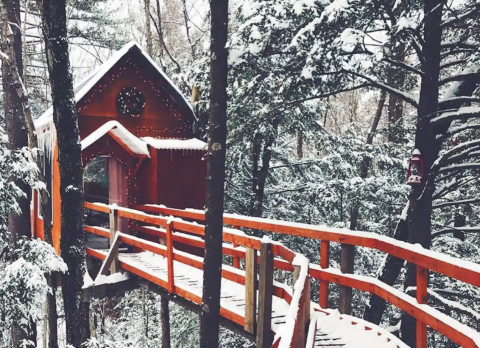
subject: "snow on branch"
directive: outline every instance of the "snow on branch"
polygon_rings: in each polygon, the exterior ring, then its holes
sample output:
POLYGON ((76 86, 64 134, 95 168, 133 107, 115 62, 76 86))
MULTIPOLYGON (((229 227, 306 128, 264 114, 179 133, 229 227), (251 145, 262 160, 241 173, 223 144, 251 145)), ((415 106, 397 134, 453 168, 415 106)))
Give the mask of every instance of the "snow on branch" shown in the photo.
POLYGON ((445 306, 451 309, 458 311, 463 314, 468 315, 472 317, 477 321, 480 321, 480 313, 477 312, 455 301, 449 300, 440 295, 434 291, 430 289, 427 289, 429 295, 431 295, 434 299, 438 301, 445 306))
POLYGON ((468 124, 467 123, 460 126, 449 129, 447 133, 443 134, 438 134, 437 136, 437 140, 442 141, 454 135, 464 131, 469 130, 480 129, 480 123, 468 124))
POLYGON ((473 72, 471 73, 467 73, 459 74, 443 78, 439 80, 439 85, 441 86, 451 82, 461 81, 472 78, 476 79, 480 79, 480 72, 473 72))
POLYGON ((480 107, 473 106, 469 106, 467 107, 462 107, 455 111, 451 111, 445 112, 440 115, 436 117, 432 118, 430 122, 433 124, 445 121, 449 121, 450 122, 454 120, 461 119, 477 117, 480 117, 480 107))
POLYGON ((472 169, 480 169, 480 163, 460 163, 462 164, 457 164, 444 167, 438 170, 438 173, 444 173, 449 171, 460 170, 465 171, 463 170, 472 169))
POLYGON ((402 91, 386 84, 375 80, 373 78, 358 72, 346 69, 343 69, 344 72, 361 78, 367 80, 373 86, 385 91, 402 99, 413 106, 418 108, 418 98, 411 94, 402 91))
POLYGON ((443 235, 456 232, 471 233, 480 233, 480 226, 475 226, 471 227, 445 227, 439 230, 432 233, 432 238, 435 238, 440 236, 443 235))
POLYGON ((480 198, 474 198, 470 199, 466 199, 462 200, 450 201, 434 204, 432 207, 433 209, 446 207, 456 205, 471 204, 480 202, 480 198))

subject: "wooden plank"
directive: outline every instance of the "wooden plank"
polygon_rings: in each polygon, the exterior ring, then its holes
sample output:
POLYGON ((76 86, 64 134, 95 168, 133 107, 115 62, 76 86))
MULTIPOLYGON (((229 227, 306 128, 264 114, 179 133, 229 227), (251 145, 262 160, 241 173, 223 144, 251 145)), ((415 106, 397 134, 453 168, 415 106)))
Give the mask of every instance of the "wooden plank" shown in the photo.
POLYGON ((272 344, 271 317, 272 311, 273 281, 273 261, 274 255, 272 249, 272 245, 269 243, 262 243, 261 248, 261 258, 259 270, 260 279, 259 282, 258 316, 257 324, 256 348, 270 348, 272 344))
POLYGON ((257 281, 257 259, 256 250, 251 248, 246 248, 245 275, 245 324, 244 329, 248 332, 255 334, 256 332, 256 322, 257 290, 258 286, 257 281))
POLYGON ((166 236, 167 258, 168 280, 168 288, 169 292, 173 293, 175 292, 174 271, 174 254, 173 243, 172 228, 172 224, 173 223, 169 222, 165 225, 166 229, 166 236))
MULTIPOLYGON (((345 274, 349 274, 353 273, 354 268, 355 246, 351 245, 343 244, 341 246, 341 253, 340 268, 341 272, 345 274)), ((353 293, 351 287, 341 286, 339 290, 339 313, 346 314, 350 315, 352 310, 352 299, 353 293)))
POLYGON ((100 203, 96 203, 84 202, 84 208, 87 209, 91 210, 105 213, 109 214, 110 213, 110 209, 108 205, 100 203))
MULTIPOLYGON (((427 303, 428 273, 428 269, 424 268, 420 266, 417 266, 417 288, 416 295, 418 304, 423 304, 427 303)), ((416 348, 427 348, 427 325, 420 320, 416 320, 416 348)))
MULTIPOLYGON (((320 244, 320 266, 325 269, 329 268, 330 250, 330 242, 322 240, 320 244)), ((320 280, 319 285, 320 289, 319 300, 319 304, 321 308, 328 308, 329 288, 329 282, 327 281, 320 280)))
POLYGON ((84 228, 85 232, 90 233, 104 237, 110 239, 110 231, 104 228, 91 226, 85 225, 84 228))
MULTIPOLYGON (((110 236, 109 234, 110 248, 111 252, 113 252, 110 267, 110 273, 113 274, 119 272, 118 249, 119 244, 119 240, 117 237, 119 223, 118 216, 118 211, 114 208, 110 208, 109 218, 110 236)), ((107 260, 110 261, 108 258, 107 256, 107 260)))

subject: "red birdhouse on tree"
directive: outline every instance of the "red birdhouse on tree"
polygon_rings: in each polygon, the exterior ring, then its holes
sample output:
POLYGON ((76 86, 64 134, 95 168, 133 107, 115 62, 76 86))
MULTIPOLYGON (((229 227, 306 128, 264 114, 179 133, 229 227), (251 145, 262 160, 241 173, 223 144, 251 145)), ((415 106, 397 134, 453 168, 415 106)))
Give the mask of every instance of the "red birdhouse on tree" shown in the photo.
POLYGON ((418 185, 422 183, 424 173, 423 166, 423 159, 419 150, 415 149, 412 154, 412 157, 410 158, 407 179, 407 184, 410 185, 418 185))

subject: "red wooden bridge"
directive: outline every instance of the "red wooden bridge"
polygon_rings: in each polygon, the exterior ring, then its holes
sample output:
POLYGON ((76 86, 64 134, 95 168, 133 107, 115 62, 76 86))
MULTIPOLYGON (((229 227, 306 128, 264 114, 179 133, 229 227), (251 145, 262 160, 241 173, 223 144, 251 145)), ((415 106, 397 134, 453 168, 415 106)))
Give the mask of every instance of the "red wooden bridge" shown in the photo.
MULTIPOLYGON (((257 347, 307 348, 318 347, 397 347, 408 347, 392 334, 375 325, 328 308, 328 283, 335 283, 344 288, 352 288, 375 294, 417 319, 417 348, 427 347, 427 326, 464 347, 480 347, 480 333, 431 307, 426 304, 428 271, 434 271, 480 288, 480 265, 457 259, 373 233, 334 229, 304 224, 225 214, 224 219, 225 228, 223 234, 223 252, 230 264, 224 264, 222 270, 221 310, 222 324, 256 341, 257 347), (417 289, 415 298, 371 277, 343 273, 329 267, 330 242, 370 248, 385 252, 417 265, 417 289), (321 249, 319 264, 312 264, 303 256, 267 238, 261 239, 245 235, 239 228, 267 231, 318 240, 321 249), (310 300, 310 281, 316 278, 320 284, 319 304, 310 300), (286 285, 285 274, 290 274, 292 287, 286 285), (274 281, 274 273, 282 273, 282 281, 274 281)), ((151 205, 137 206, 133 209, 94 203, 85 203, 86 209, 111 215, 109 228, 90 226, 85 227, 86 232, 110 239, 109 249, 87 248, 88 255, 103 261, 99 276, 94 283, 85 289, 87 296, 99 296, 99 290, 105 282, 105 275, 123 272, 123 276, 139 286, 147 287, 179 302, 191 310, 198 311, 202 293, 204 233, 204 212, 196 210, 181 210, 151 205), (130 232, 137 231, 143 238, 120 232, 118 218, 129 219, 130 232)))

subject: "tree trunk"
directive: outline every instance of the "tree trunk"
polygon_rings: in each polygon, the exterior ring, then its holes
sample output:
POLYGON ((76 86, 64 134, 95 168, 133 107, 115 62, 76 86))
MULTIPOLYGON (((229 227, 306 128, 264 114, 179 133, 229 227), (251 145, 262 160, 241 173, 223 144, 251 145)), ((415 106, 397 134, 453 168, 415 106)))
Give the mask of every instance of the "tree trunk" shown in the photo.
MULTIPOLYGON (((24 126, 23 112, 21 102, 14 85, 14 76, 10 73, 9 64, 2 64, 2 81, 4 105, 4 110, 6 129, 9 141, 7 146, 11 150, 17 150, 22 148, 28 146, 27 132, 24 126)), ((21 189, 25 196, 18 199, 20 213, 11 211, 9 214, 8 220, 10 235, 10 241, 9 239, 10 250, 15 250, 18 240, 24 237, 29 238, 31 234, 30 227, 30 206, 31 190, 28 185, 22 180, 15 180, 14 182, 17 187, 21 189)), ((10 26, 13 32, 13 41, 9 51, 15 52, 14 58, 20 77, 23 77, 22 38, 20 30, 14 26, 10 26)), ((20 346, 23 340, 31 339, 26 328, 14 322, 11 329, 12 346, 16 348, 20 346)), ((11 0, 6 3, 6 14, 8 22, 15 23, 20 27, 20 5, 19 0, 11 0)), ((2 39, 2 52, 6 53, 6 43, 4 44, 2 39)))
MULTIPOLYGON (((424 164, 424 178, 421 185, 413 186, 410 195, 410 202, 407 221, 409 230, 408 239, 409 243, 418 243, 429 250, 431 242, 431 226, 432 196, 435 189, 434 180, 426 180, 434 162, 438 157, 440 147, 436 141, 436 133, 430 123, 431 115, 436 114, 438 110, 440 63, 441 44, 442 34, 441 23, 444 3, 439 1, 426 0, 424 6, 424 34, 425 42, 423 47, 424 67, 424 74, 422 78, 419 103, 415 142, 415 147, 422 153, 424 164)), ((401 328, 402 338, 406 344, 412 347, 416 347, 416 322, 414 318, 408 315, 404 314, 402 318, 401 328)), ((405 287, 416 286, 416 265, 408 263, 405 287)))
POLYGON ((205 250, 203 288, 200 323, 200 348, 207 348, 218 347, 219 336, 221 275, 222 250, 223 212, 224 192, 227 121, 227 80, 228 66, 227 61, 228 53, 226 47, 228 31, 228 0, 210 0, 211 16, 211 80, 209 130, 209 140, 207 156, 207 166, 205 224, 205 250))
POLYGON ((64 275, 62 293, 63 294, 67 343, 77 348, 89 338, 89 326, 88 303, 81 303, 80 291, 83 284, 83 276, 85 272, 85 246, 83 224, 83 168, 81 160, 81 149, 79 141, 78 117, 77 115, 69 60, 66 21, 66 0, 43 0, 42 16, 43 32, 46 49, 53 104, 53 117, 57 134, 57 140, 59 155, 61 210, 61 229, 62 233, 61 244, 61 255, 68 267, 68 272, 64 275))
POLYGON ((151 26, 150 5, 150 0, 144 0, 145 10, 145 20, 146 20, 145 24, 146 32, 147 52, 150 57, 154 56, 153 55, 153 48, 152 35, 151 26))
MULTIPOLYGON (((404 260, 390 255, 386 255, 386 259, 384 263, 383 268, 378 271, 378 280, 392 287, 398 277, 405 262, 404 260)), ((363 319, 367 321, 379 325, 386 307, 386 301, 376 295, 372 294, 364 312, 363 319)), ((400 219, 395 229, 394 239, 405 242, 408 237, 408 228, 406 220, 400 219)))
MULTIPOLYGON (((9 140, 8 145, 10 150, 17 150, 22 148, 28 146, 28 142, 27 131, 25 127, 24 116, 20 99, 17 93, 10 73, 7 65, 2 65, 2 79, 6 129, 9 140)), ((12 239, 11 243, 15 244, 20 237, 31 237, 30 224, 30 206, 31 190, 27 184, 22 180, 16 180, 15 184, 25 193, 25 197, 21 197, 18 201, 21 213, 11 212, 9 215, 9 227, 12 239)), ((15 60, 20 78, 23 78, 22 39, 22 35, 19 29, 21 27, 20 16, 20 4, 19 0, 11 0, 6 3, 8 21, 18 25, 18 27, 12 25, 10 26, 13 32, 13 49, 15 53, 15 60)))
POLYGON ((249 216, 262 217, 266 180, 268 176, 272 154, 272 146, 276 140, 276 137, 278 125, 278 121, 274 121, 271 125, 272 129, 265 134, 261 133, 256 133, 254 137, 252 152, 252 194, 249 211, 249 216))
POLYGON ((297 158, 299 159, 303 159, 304 154, 303 147, 304 140, 303 137, 303 132, 300 128, 299 130, 298 128, 296 136, 297 144, 296 151, 297 149, 297 158))
POLYGON ((163 297, 161 297, 161 307, 160 311, 161 317, 161 348, 171 348, 170 327, 169 301, 169 300, 163 297))
POLYGON ((395 128, 397 122, 402 118, 403 114, 403 101, 398 97, 394 95, 390 94, 388 102, 388 121, 390 128, 387 134, 387 139, 389 142, 398 143, 402 141, 401 136, 397 132, 395 128))

